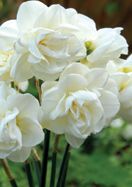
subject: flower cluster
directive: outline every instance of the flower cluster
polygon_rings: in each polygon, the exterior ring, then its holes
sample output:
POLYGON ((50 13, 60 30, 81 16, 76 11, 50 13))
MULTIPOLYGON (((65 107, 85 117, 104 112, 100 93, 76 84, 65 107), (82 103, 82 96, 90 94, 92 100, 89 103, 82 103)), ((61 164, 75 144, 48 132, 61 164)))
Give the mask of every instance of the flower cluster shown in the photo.
POLYGON ((95 22, 90 18, 78 13, 72 8, 66 9, 59 5, 53 5, 49 7, 38 1, 28 1, 21 4, 16 19, 7 21, 1 25, 0 30, 0 110, 0 158, 8 158, 14 161, 23 161, 27 159, 33 146, 39 144, 44 138, 43 128, 47 129, 57 134, 64 134, 67 141, 73 147, 79 147, 89 135, 98 133, 105 127, 118 115, 128 121, 132 122, 132 55, 127 60, 121 59, 121 55, 128 55, 128 45, 125 39, 121 34, 122 28, 105 28, 97 30, 95 22), (28 80, 34 77, 42 82, 40 104, 32 94, 28 93, 23 94, 28 85, 28 80), (16 86, 12 88, 12 82, 16 86))

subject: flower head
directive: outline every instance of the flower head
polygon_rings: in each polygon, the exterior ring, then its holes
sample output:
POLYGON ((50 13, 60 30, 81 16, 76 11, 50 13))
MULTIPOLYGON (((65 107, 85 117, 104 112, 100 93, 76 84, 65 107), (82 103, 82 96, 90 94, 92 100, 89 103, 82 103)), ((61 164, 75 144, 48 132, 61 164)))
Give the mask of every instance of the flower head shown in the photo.
POLYGON ((37 145, 39 143, 43 140, 44 136, 42 129, 38 121, 38 116, 39 104, 38 102, 32 95, 28 94, 19 94, 13 91, 13 89, 8 87, 4 84, 5 85, 1 85, 0 90, 2 94, 3 91, 3 93, 0 98, 0 151, 0 158, 9 158, 9 159, 17 162, 26 160, 28 157, 33 146, 37 145))
POLYGON ((132 88, 132 56, 130 55, 127 60, 123 60, 119 65, 115 64, 117 63, 111 62, 107 65, 107 69, 109 72, 111 76, 115 81, 118 87, 119 93, 119 100, 121 105, 120 109, 119 114, 124 120, 128 122, 132 122, 132 88))
POLYGON ((42 98, 41 117, 41 122, 44 127, 58 134, 65 134, 67 141, 74 147, 78 147, 85 139, 88 136, 92 133, 97 133, 115 116, 119 109, 119 103, 117 95, 117 90, 116 85, 113 80, 109 79, 108 75, 106 71, 102 69, 97 69, 89 70, 85 65, 74 63, 68 66, 61 75, 59 82, 45 82, 42 87, 42 98), (111 85, 111 91, 109 88, 111 85))
POLYGON ((109 60, 113 60, 118 61, 121 54, 128 54, 128 45, 125 39, 120 33, 122 29, 123 28, 113 28, 115 29, 109 28, 102 28, 104 29, 97 30, 91 38, 90 39, 88 35, 88 39, 85 41, 85 45, 87 52, 87 56, 83 59, 80 61, 85 64, 89 67, 93 68, 94 67, 105 67, 107 64, 109 60))
MULTIPOLYGON (((15 79, 17 81, 24 81, 34 76, 40 79, 45 80, 54 80, 58 78, 60 74, 66 66, 73 61, 77 61, 86 56, 86 50, 83 42, 79 39, 75 33, 78 32, 78 28, 73 26, 72 23, 67 23, 68 20, 73 13, 73 10, 69 9, 65 9, 59 5, 53 5, 49 7, 38 1, 28 1, 21 5, 18 11, 16 20, 12 20, 5 23, 1 25, 0 32, 0 42, 1 48, 14 48, 15 52, 12 59, 12 65, 11 74, 15 79), (4 36, 5 40, 2 40, 4 36), (46 19, 41 19, 44 17, 46 19)), ((77 12, 75 13, 77 17, 77 12)))

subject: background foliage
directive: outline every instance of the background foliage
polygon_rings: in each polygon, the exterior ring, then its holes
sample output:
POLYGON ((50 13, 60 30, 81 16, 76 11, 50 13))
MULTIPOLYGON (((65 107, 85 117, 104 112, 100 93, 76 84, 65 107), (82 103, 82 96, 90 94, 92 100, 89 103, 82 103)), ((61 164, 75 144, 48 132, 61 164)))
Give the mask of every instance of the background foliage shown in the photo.
MULTIPOLYGON (((132 139, 125 140, 122 135, 127 124, 125 124, 119 128, 111 127, 104 129, 102 133, 98 134, 99 135, 89 137, 84 144, 80 149, 71 151, 71 155, 70 166, 68 171, 68 175, 66 187, 131 187, 132 185, 132 139)), ((132 0, 69 0, 71 1, 65 0, 66 1, 58 0, 46 0, 42 1, 48 4, 59 3, 66 7, 72 7, 76 8, 79 12, 83 13, 89 16, 95 20, 97 24, 98 28, 103 27, 112 27, 121 26, 125 28, 123 33, 127 39, 130 46, 130 50, 132 53, 132 36, 131 32, 132 24, 132 0)), ((23 0, 0 0, 0 21, 1 23, 10 18, 15 18, 17 8, 22 1, 23 0)), ((28 185, 25 179, 26 175, 25 176, 24 168, 22 164, 15 164, 10 161, 10 165, 14 173, 20 187, 27 187, 28 185)), ((0 187, 10 187, 7 178, 1 165, 0 166, 0 187)), ((61 163, 59 162, 63 152, 65 144, 64 138, 62 137, 59 144, 58 153, 59 151, 58 160, 59 165, 61 163)), ((36 91, 34 88, 34 83, 32 79, 28 92, 32 93, 36 96, 36 91)), ((51 165, 51 154, 49 157, 49 172, 51 165)), ((38 149, 41 156, 41 145, 38 149)), ((54 139, 54 136, 52 134, 51 143, 54 139)), ((32 163, 32 168, 34 171, 34 167, 32 163)), ((34 180, 37 180, 35 176, 34 175, 34 180)), ((47 175, 50 176, 50 171, 47 175)), ((52 146, 50 149, 52 152, 52 146)), ((32 156, 30 159, 32 160, 32 156)))

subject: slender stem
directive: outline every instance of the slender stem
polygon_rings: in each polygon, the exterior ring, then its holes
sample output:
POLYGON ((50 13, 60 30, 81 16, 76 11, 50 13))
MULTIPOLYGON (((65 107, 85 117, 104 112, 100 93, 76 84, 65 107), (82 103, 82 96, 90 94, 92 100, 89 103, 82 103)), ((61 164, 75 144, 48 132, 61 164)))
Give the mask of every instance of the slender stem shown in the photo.
POLYGON ((56 135, 55 138, 53 149, 53 152, 57 152, 58 150, 58 145, 60 137, 60 135, 56 135))
POLYGON ((5 160, 1 160, 1 162, 5 171, 6 174, 9 180, 12 187, 18 187, 16 182, 14 176, 13 176, 8 164, 7 160, 3 159, 5 160))
POLYGON ((68 168, 69 160, 70 156, 70 152, 68 152, 68 153, 65 165, 64 172, 63 172, 60 184, 62 184, 59 186, 64 187, 65 187, 66 180, 68 168))
POLYGON ((40 187, 46 187, 46 177, 47 173, 48 159, 49 146, 50 138, 50 131, 46 130, 45 133, 44 147, 43 151, 43 155, 42 168, 41 174, 40 187))
POLYGON ((18 187, 16 182, 15 179, 11 179, 13 180, 10 180, 10 183, 12 187, 18 187))
POLYGON ((35 148, 32 149, 32 150, 34 158, 34 165, 37 177, 38 181, 38 184, 40 182, 41 170, 41 162, 38 154, 35 148))
POLYGON ((50 187, 54 187, 55 183, 56 167, 56 163, 57 153, 55 152, 53 152, 52 157, 52 165, 51 172, 50 183, 50 187))
POLYGON ((65 181, 62 181, 66 179, 67 168, 68 166, 68 162, 70 154, 69 150, 70 152, 70 146, 71 145, 67 144, 63 158, 60 169, 59 174, 59 175, 56 187, 62 187, 62 183, 65 183, 65 181))
POLYGON ((35 82, 36 88, 38 92, 39 101, 41 104, 41 92, 40 83, 38 79, 35 79, 35 82))
POLYGON ((34 183, 32 174, 30 164, 28 160, 26 161, 25 162, 25 169, 27 176, 29 187, 34 187, 34 183))
POLYGON ((35 160, 39 162, 39 166, 41 169, 41 161, 36 149, 34 148, 32 149, 33 155, 35 160))
POLYGON ((35 170, 38 183, 39 185, 40 181, 41 171, 40 173, 41 170, 40 165, 38 161, 34 160, 33 164, 34 162, 34 166, 35 170))
POLYGON ((56 163, 57 155, 58 145, 59 139, 59 135, 56 135, 54 143, 53 151, 52 158, 52 163, 51 174, 50 183, 50 187, 54 187, 55 186, 55 182, 56 170, 56 163))

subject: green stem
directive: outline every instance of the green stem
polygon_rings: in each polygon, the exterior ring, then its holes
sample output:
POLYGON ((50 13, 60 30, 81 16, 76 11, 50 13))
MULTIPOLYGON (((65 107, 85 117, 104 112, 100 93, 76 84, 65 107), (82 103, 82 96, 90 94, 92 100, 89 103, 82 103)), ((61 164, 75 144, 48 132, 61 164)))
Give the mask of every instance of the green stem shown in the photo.
POLYGON ((46 178, 47 172, 48 158, 49 147, 50 139, 50 131, 48 130, 46 130, 45 133, 44 147, 43 152, 43 156, 42 167, 41 176, 40 183, 40 187, 46 187, 46 178))
POLYGON ((34 147, 32 151, 33 153, 34 161, 34 165, 37 177, 38 181, 38 184, 40 182, 41 170, 41 162, 37 152, 35 148, 34 147))
POLYGON ((41 167, 40 162, 39 162, 35 160, 34 161, 34 166, 37 178, 38 184, 40 181, 41 171, 41 167))
POLYGON ((18 187, 15 180, 16 179, 12 179, 11 181, 10 179, 10 183, 12 187, 18 187))
POLYGON ((69 150, 70 152, 70 146, 71 145, 67 144, 63 158, 60 169, 59 174, 59 175, 56 187, 65 187, 61 185, 64 183, 65 183, 66 176, 67 172, 68 162, 70 154, 69 150))
POLYGON ((29 187, 34 187, 34 183, 33 179, 30 165, 29 161, 25 161, 25 169, 27 176, 29 187))
POLYGON ((51 174, 50 183, 50 187, 54 187, 55 183, 56 167, 56 163, 57 153, 55 152, 53 152, 52 157, 52 163, 51 174))
POLYGON ((58 145, 59 139, 59 135, 56 135, 54 143, 53 151, 52 158, 52 163, 51 174, 50 183, 50 187, 54 187, 55 186, 55 182, 56 170, 56 165, 57 155, 58 145))
POLYGON ((3 159, 5 160, 1 160, 1 162, 2 164, 6 174, 9 180, 12 187, 18 187, 14 177, 13 176, 8 164, 7 160, 3 159))
POLYGON ((70 156, 70 152, 68 152, 68 153, 65 166, 64 171, 62 175, 61 181, 60 184, 61 187, 65 187, 66 180, 68 168, 69 160, 70 156))

